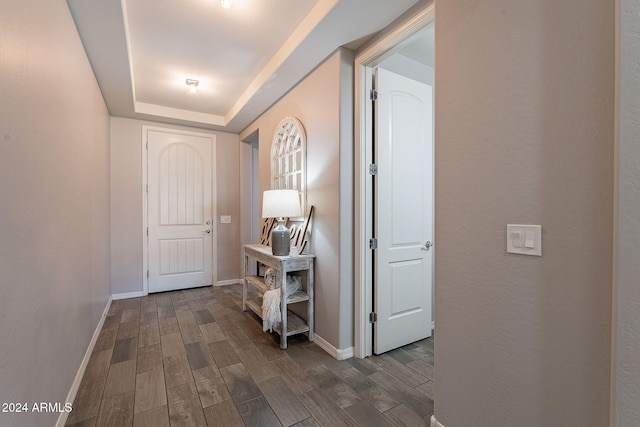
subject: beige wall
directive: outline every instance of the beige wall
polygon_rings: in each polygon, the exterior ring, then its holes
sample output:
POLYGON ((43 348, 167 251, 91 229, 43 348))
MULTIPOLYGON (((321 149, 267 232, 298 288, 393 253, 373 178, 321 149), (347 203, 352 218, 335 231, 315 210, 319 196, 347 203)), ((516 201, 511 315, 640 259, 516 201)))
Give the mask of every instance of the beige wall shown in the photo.
MULTIPOLYGON (((65 2, 53 1, 22 0, 2 2, 0 6, 0 201, 0 363, 0 402, 65 402, 75 376, 109 298, 109 116, 65 2)), ((0 426, 52 426, 59 413, 0 414, 0 426)))
POLYGON ((313 228, 309 252, 316 254, 315 273, 315 311, 316 333, 337 349, 347 349, 353 345, 353 314, 352 241, 352 106, 352 52, 345 50, 338 50, 279 101, 240 134, 241 140, 259 130, 259 176, 260 200, 263 191, 270 188, 270 148, 276 127, 283 118, 290 116, 298 118, 305 128, 307 139, 307 195, 308 205, 314 205, 313 228))
POLYGON ((604 426, 609 422, 609 405, 613 196, 614 72, 614 2, 583 0, 520 2, 492 0, 484 2, 444 1, 437 3, 436 40, 436 300, 435 417, 447 427, 506 425, 521 426, 604 426), (506 223, 542 224, 543 230, 543 258, 509 255, 505 253, 506 223))
POLYGON ((115 117, 111 117, 111 250, 112 260, 111 269, 112 279, 111 284, 113 295, 139 293, 143 291, 142 202, 142 142, 143 126, 151 126, 216 135, 216 157, 215 174, 216 178, 217 232, 217 281, 241 279, 240 254, 239 145, 238 135, 228 133, 115 117), (219 224, 219 215, 232 215, 232 224, 219 224))
POLYGON ((640 264, 638 260, 640 256, 640 169, 640 102, 640 48, 640 2, 633 0, 621 0, 619 31, 620 40, 619 99, 619 121, 618 184, 617 240, 616 244, 617 256, 617 278, 614 305, 615 332, 614 349, 613 390, 615 394, 612 410, 616 426, 640 426, 640 264))

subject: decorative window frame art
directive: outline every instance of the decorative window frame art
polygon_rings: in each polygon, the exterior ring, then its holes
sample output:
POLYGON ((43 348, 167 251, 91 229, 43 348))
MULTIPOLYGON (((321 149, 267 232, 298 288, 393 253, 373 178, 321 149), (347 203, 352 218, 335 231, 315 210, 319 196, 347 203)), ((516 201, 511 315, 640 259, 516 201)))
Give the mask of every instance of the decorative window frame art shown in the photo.
POLYGON ((306 191, 306 134, 302 123, 297 119, 293 117, 285 117, 278 125, 276 129, 271 147, 271 189, 295 189, 299 191, 301 205, 303 216, 291 220, 304 220, 305 214, 307 210, 306 191))

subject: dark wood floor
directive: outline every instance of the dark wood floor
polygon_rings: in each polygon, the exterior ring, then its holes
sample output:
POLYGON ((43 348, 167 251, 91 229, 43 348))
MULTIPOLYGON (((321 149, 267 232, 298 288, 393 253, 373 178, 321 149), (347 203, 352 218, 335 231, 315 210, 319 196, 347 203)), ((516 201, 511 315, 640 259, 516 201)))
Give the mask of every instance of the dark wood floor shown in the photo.
POLYGON ((75 427, 114 426, 182 427, 187 426, 297 426, 301 427, 318 426, 428 426, 433 409, 433 339, 428 339, 382 355, 360 360, 337 361, 303 336, 291 339, 287 351, 280 350, 277 336, 263 332, 257 317, 241 310, 241 285, 194 289, 113 302, 82 381, 66 425, 75 427))

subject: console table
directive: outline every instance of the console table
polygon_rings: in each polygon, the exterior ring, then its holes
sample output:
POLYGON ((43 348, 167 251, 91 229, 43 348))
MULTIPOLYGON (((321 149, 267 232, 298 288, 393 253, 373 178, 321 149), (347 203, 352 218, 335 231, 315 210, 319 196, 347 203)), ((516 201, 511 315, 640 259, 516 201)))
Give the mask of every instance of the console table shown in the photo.
POLYGON ((313 342, 314 326, 314 255, 308 254, 302 254, 294 256, 273 256, 271 247, 259 244, 244 245, 243 311, 249 309, 262 318, 262 296, 268 289, 262 276, 248 275, 250 263, 252 259, 276 270, 276 284, 281 290, 281 312, 282 322, 279 327, 273 329, 280 335, 280 345, 282 349, 287 349, 287 337, 295 334, 308 333, 308 340, 313 342), (302 289, 286 298, 287 273, 299 272, 302 277, 302 289), (291 311, 287 306, 298 303, 306 303, 307 320, 306 321, 291 311), (255 298, 248 298, 249 286, 257 290, 259 296, 255 298))

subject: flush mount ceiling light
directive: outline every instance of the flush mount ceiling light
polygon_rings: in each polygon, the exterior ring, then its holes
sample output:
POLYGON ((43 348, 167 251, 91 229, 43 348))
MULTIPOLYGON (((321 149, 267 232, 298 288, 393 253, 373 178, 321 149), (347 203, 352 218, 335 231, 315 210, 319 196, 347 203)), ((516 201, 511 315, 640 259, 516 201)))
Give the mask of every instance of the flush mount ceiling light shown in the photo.
POLYGON ((186 79, 186 85, 189 87, 190 93, 196 93, 197 87, 199 85, 199 81, 194 79, 186 79))
POLYGON ((231 0, 221 0, 221 6, 225 9, 230 9, 232 5, 231 2, 231 0))

